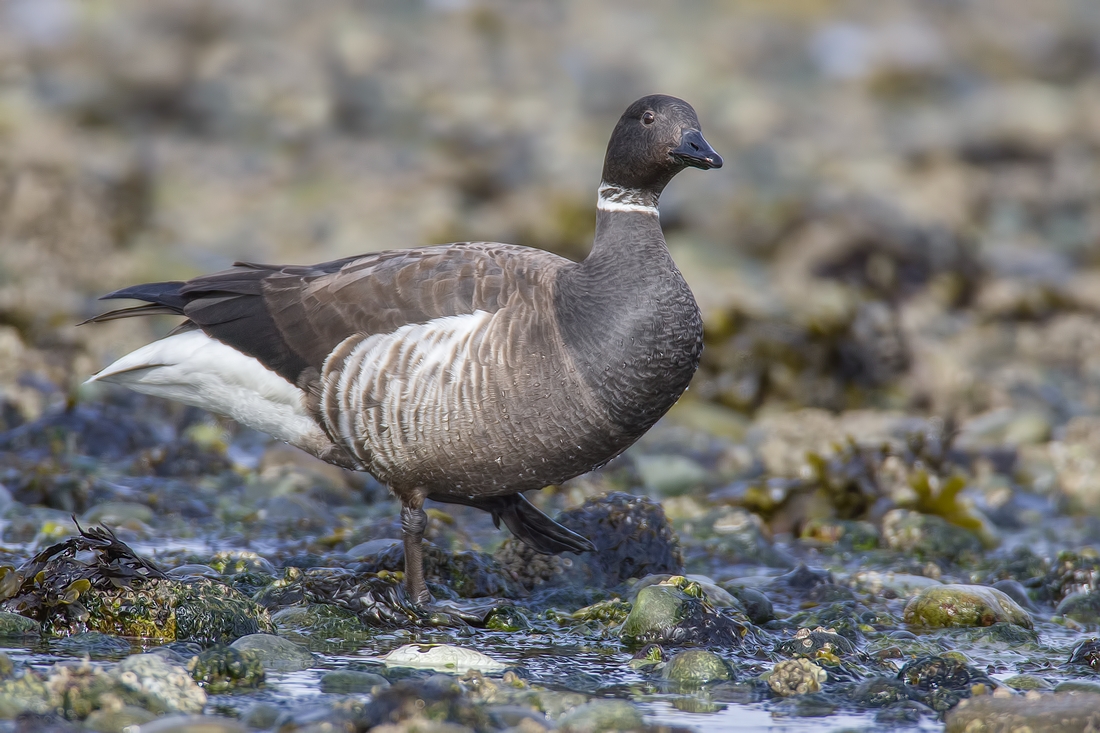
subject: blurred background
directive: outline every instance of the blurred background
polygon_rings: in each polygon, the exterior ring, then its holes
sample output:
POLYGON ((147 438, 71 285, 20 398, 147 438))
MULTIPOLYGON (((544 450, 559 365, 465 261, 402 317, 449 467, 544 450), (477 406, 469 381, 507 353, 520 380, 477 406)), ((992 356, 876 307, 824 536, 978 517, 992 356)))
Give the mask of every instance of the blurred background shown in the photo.
POLYGON ((1100 449, 1100 5, 1090 0, 873 0, 756 0, 690 3, 466 0, 326 0, 305 5, 287 0, 0 0, 0 430, 17 426, 76 396, 75 386, 110 359, 172 328, 172 321, 138 320, 78 328, 73 324, 104 309, 94 297, 130 283, 195 276, 244 260, 308 263, 384 249, 473 238, 522 243, 581 258, 590 244, 604 145, 619 114, 635 98, 655 91, 684 97, 697 108, 706 136, 728 162, 720 172, 685 172, 665 192, 661 213, 670 245, 705 311, 708 349, 680 419, 737 437, 758 420, 800 408, 935 417, 958 432, 957 446, 998 449, 1034 467, 1029 482, 1065 481, 1073 459, 1082 501, 1100 500, 1090 458, 1100 449))

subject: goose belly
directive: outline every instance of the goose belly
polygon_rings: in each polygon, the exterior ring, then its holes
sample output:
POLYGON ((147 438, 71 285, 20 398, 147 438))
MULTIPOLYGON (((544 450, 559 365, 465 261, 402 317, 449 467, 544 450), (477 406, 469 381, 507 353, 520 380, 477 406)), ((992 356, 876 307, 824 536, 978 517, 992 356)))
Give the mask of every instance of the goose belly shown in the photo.
POLYGON ((392 333, 348 338, 328 359, 323 372, 321 414, 330 435, 356 456, 369 471, 398 491, 422 487, 431 493, 473 497, 513 493, 562 481, 591 469, 616 455, 625 445, 560 348, 555 348, 551 330, 532 319, 525 321, 480 311, 403 327, 392 333))

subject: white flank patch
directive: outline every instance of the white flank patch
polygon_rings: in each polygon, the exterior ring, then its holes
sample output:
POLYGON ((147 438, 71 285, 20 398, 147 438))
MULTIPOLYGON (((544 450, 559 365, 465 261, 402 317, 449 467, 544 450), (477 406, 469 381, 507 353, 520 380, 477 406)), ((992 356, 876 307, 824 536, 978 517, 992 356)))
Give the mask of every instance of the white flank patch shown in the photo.
POLYGON ((337 368, 339 372, 329 372, 335 366, 326 362, 323 372, 325 384, 322 400, 322 413, 327 415, 334 404, 338 424, 329 426, 330 431, 340 435, 345 446, 364 461, 370 454, 374 461, 395 465, 415 458, 415 444, 434 432, 446 430, 451 416, 471 413, 488 395, 482 393, 487 380, 485 370, 498 363, 493 344, 486 344, 484 337, 493 317, 490 312, 476 311, 470 314, 437 318, 422 324, 408 324, 388 334, 377 334, 361 340, 337 368), (389 429, 404 425, 407 430, 389 429))
POLYGON ((123 357, 90 378, 88 382, 101 381, 119 384, 138 392, 169 399, 230 417, 243 424, 295 445, 303 446, 317 441, 328 442, 321 430, 305 411, 300 390, 256 360, 198 330, 173 335, 147 345, 123 357))
POLYGON ((400 647, 381 657, 387 666, 418 668, 460 674, 473 670, 485 673, 501 672, 506 669, 506 665, 478 651, 451 645, 426 645, 408 644, 400 647))

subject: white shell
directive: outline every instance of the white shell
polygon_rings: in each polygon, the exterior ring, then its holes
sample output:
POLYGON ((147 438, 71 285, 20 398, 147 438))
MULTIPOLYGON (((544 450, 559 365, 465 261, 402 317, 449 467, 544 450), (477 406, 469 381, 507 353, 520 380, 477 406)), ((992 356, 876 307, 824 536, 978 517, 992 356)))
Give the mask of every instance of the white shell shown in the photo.
POLYGON ((418 668, 460 674, 473 670, 486 673, 503 672, 507 666, 480 652, 452 645, 437 645, 409 644, 400 647, 381 657, 387 666, 418 668))

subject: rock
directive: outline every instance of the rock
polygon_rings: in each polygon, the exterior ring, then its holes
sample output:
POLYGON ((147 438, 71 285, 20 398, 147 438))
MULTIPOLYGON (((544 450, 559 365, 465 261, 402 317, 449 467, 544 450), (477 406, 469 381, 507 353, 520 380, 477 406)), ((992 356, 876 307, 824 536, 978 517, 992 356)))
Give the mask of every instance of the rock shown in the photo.
POLYGON ((391 550, 395 547, 402 544, 402 540, 389 538, 379 538, 360 543, 348 549, 345 554, 352 560, 361 561, 384 553, 391 550))
POLYGON ((849 578, 848 583, 855 590, 876 595, 883 595, 888 598, 907 598, 918 594, 926 588, 942 585, 942 581, 922 576, 902 573, 875 571, 860 571, 855 573, 849 578))
POLYGON ((1066 596, 1058 605, 1055 610, 1055 614, 1072 620, 1082 624, 1093 625, 1100 623, 1100 593, 1094 592, 1077 592, 1066 596))
POLYGON ((320 686, 321 692, 335 694, 364 694, 372 692, 377 687, 388 687, 390 683, 380 675, 372 673, 352 670, 339 670, 324 674, 320 680, 320 686))
POLYGON ((575 708, 557 720, 557 728, 565 733, 599 733, 605 731, 635 731, 644 729, 643 718, 635 706, 625 700, 611 700, 601 699, 588 702, 575 708))
POLYGON ((1000 680, 1004 685, 1014 690, 1023 691, 1035 690, 1046 691, 1055 689, 1054 686, 1041 677, 1029 674, 1017 674, 1000 680))
POLYGON ((895 678, 889 677, 876 676, 862 681, 850 693, 851 698, 856 704, 879 708, 891 706, 909 700, 909 692, 905 683, 895 678))
POLYGON ((783 640, 777 643, 775 647, 776 653, 784 656, 800 658, 817 659, 833 662, 838 659, 850 656, 855 652, 855 648, 851 641, 836 633, 819 627, 812 630, 808 628, 799 628, 793 638, 783 640))
POLYGON ((821 684, 825 682, 828 676, 825 670, 807 659, 797 659, 778 662, 767 676, 768 686, 778 695, 785 697, 817 692, 821 689, 821 684))
POLYGON ((220 694, 234 690, 259 687, 265 681, 265 668, 260 655, 253 651, 237 649, 223 645, 217 645, 190 659, 188 666, 192 678, 211 694, 220 694))
POLYGON ((1100 639, 1092 638, 1083 640, 1077 643, 1071 651, 1068 661, 1069 664, 1076 665, 1081 665, 1090 667, 1096 672, 1100 672, 1100 639))
POLYGON ((1073 733, 1100 728, 1100 696, 1091 694, 1069 693, 1042 694, 1030 691, 1027 695, 1004 697, 997 695, 984 695, 964 700, 945 716, 946 733, 1007 733, 1030 730, 1048 733, 1073 733))
POLYGON ((267 672, 292 672, 307 669, 314 665, 315 659, 313 654, 299 645, 271 634, 251 634, 238 639, 229 646, 235 650, 252 652, 257 656, 267 672))
POLYGON ((201 712, 206 703, 207 695, 196 683, 186 669, 169 663, 162 656, 151 654, 140 654, 128 657, 111 670, 110 674, 126 687, 154 699, 167 711, 173 712, 194 713, 201 712))
POLYGON ((883 518, 883 536, 885 543, 890 549, 915 556, 924 560, 943 559, 953 562, 978 559, 983 551, 982 541, 977 535, 961 527, 949 523, 940 517, 902 509, 895 509, 886 513, 883 518))
MULTIPOLYGON (((470 551, 462 552, 450 552, 425 541, 423 545, 423 557, 425 576, 428 581, 442 585, 464 598, 482 598, 486 597, 513 598, 521 596, 523 592, 498 561, 486 553, 470 551)), ((363 561, 356 569, 357 574, 376 573, 382 571, 395 572, 404 570, 404 543, 397 543, 380 553, 363 561)))
POLYGON ((54 706, 50 703, 51 691, 46 678, 32 669, 28 669, 16 678, 0 681, 0 719, 9 720, 24 712, 41 713, 49 712, 54 706))
POLYGON ((755 624, 760 625, 775 619, 773 604, 767 595, 758 589, 735 584, 735 582, 730 582, 725 585, 726 590, 740 603, 750 621, 755 624))
POLYGON ((133 646, 130 641, 116 636, 92 631, 76 634, 52 642, 52 646, 58 651, 67 655, 78 656, 86 656, 98 658, 113 657, 128 654, 132 651, 133 646))
POLYGON ((943 712, 957 705, 961 699, 969 698, 979 688, 991 689, 996 686, 986 674, 960 660, 946 656, 925 656, 911 660, 897 673, 897 678, 914 690, 914 696, 937 712, 943 712))
POLYGON ((1028 594, 1026 589, 1019 581, 1010 578, 997 581, 991 586, 1007 595, 1024 609, 1030 613, 1038 613, 1039 609, 1032 601, 1028 594))
POLYGON ((729 667, 723 659, 710 652, 702 650, 687 650, 678 653, 670 659, 662 671, 662 679, 684 685, 700 685, 717 681, 724 681, 732 679, 729 667))
POLYGON ((1033 625, 1030 615, 1001 591, 983 586, 949 584, 927 588, 907 603, 904 612, 904 619, 907 624, 936 628, 990 626, 996 623, 1012 623, 1031 630, 1033 625))
POLYGON ((39 635, 39 624, 33 620, 22 615, 10 612, 0 612, 0 638, 35 636, 39 635))
POLYGON ((541 584, 570 585, 588 588, 611 588, 630 578, 641 578, 653 574, 683 572, 683 558, 679 541, 660 504, 646 498, 618 492, 602 497, 588 500, 580 507, 563 512, 556 520, 564 526, 593 541, 598 548, 596 553, 587 553, 571 558, 558 558, 557 562, 541 560, 536 552, 514 538, 506 540, 495 557, 529 589, 541 584))
MULTIPOLYGON (((1086 680, 1066 680, 1053 687, 1053 692, 1074 692, 1078 693, 1100 695, 1100 682, 1094 682, 1086 680)), ((1050 689, 1048 688, 1039 688, 1042 689, 1050 689)))
POLYGON ((249 729, 237 721, 223 717, 194 715, 184 716, 180 715, 161 718, 141 726, 140 733, 249 733, 249 729))
POLYGON ((142 708, 133 706, 124 706, 118 709, 101 709, 92 712, 84 722, 84 726, 89 729, 101 733, 118 733, 130 730, 136 730, 141 726, 156 719, 157 715, 142 708))
POLYGON ((455 674, 462 674, 474 670, 485 673, 503 672, 507 666, 480 652, 451 645, 425 645, 409 644, 398 648, 381 657, 387 666, 428 669, 455 674))
POLYGON ((97 524, 107 524, 112 527, 125 526, 133 522, 147 525, 153 522, 155 516, 153 510, 146 505, 133 502, 104 502, 93 507, 83 514, 80 522, 86 526, 97 524))
POLYGON ((741 647, 743 638, 750 632, 746 616, 730 609, 715 609, 707 600, 700 586, 680 576, 674 576, 665 582, 645 587, 640 590, 632 608, 619 633, 624 642, 633 646, 643 646, 649 643, 687 643, 741 647))

